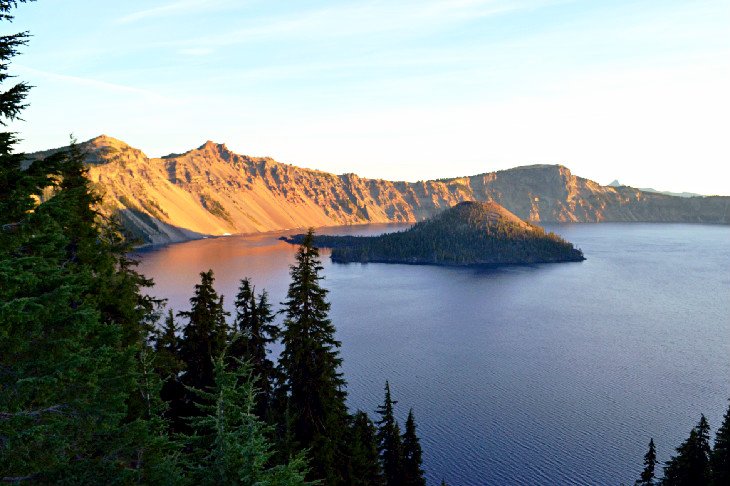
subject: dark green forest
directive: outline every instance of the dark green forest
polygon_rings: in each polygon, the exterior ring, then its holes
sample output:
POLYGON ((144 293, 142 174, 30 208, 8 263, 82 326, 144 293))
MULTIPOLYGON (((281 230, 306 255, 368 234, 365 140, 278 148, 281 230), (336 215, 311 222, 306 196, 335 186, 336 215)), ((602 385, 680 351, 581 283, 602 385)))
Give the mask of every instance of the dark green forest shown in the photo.
MULTIPOLYGON (((335 262, 369 262, 448 265, 493 265, 547 263, 585 260, 582 252, 552 232, 546 232, 543 228, 523 222, 509 213, 504 217, 494 218, 493 204, 486 204, 475 202, 463 202, 425 221, 419 222, 405 231, 385 234, 378 236, 338 236, 320 235, 315 238, 315 245, 332 249, 331 259, 335 262)), ((302 242, 305 235, 295 235, 284 240, 297 244, 302 242)))

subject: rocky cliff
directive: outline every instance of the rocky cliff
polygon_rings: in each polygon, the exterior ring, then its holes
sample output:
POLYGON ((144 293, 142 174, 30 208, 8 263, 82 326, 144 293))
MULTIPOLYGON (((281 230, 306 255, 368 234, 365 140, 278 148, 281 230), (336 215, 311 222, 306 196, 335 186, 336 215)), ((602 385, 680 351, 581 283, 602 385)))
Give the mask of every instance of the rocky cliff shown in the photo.
MULTIPOLYGON (((588 222, 621 221, 730 223, 730 197, 703 197, 683 198, 644 192, 633 188, 602 186, 593 181, 575 176, 566 167, 559 165, 535 165, 459 178, 410 183, 361 178, 354 174, 337 175, 276 162, 269 158, 251 157, 232 153, 225 145, 208 142, 196 149, 159 158, 149 158, 141 151, 113 138, 103 135, 80 145, 87 153, 89 176, 104 197, 104 210, 119 213, 128 229, 149 244, 181 241, 201 236, 270 231, 301 227, 371 223, 420 221, 462 201, 495 201, 523 219, 534 222, 588 222)), ((30 156, 41 157, 52 151, 45 151, 30 156)))

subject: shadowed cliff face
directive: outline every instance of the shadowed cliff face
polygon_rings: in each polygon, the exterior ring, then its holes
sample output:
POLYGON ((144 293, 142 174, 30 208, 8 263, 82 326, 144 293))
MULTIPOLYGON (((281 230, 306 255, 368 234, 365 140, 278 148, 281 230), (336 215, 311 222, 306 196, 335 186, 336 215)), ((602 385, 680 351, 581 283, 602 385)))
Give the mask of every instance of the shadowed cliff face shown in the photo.
MULTIPOLYGON (((730 223, 730 197, 708 197, 684 198, 644 192, 628 187, 602 186, 592 181, 575 176, 565 167, 558 165, 536 165, 460 178, 410 183, 361 178, 354 174, 336 175, 280 163, 270 159, 234 154, 223 145, 210 142, 186 153, 153 158, 119 140, 103 135, 80 145, 88 152, 89 176, 103 194, 105 211, 121 211, 126 225, 146 242, 154 244, 186 240, 200 236, 272 231, 300 227, 352 224, 420 221, 464 200, 495 201, 522 219, 535 222, 581 222, 628 221, 730 223)), ((31 155, 35 158, 51 153, 46 151, 31 155)))

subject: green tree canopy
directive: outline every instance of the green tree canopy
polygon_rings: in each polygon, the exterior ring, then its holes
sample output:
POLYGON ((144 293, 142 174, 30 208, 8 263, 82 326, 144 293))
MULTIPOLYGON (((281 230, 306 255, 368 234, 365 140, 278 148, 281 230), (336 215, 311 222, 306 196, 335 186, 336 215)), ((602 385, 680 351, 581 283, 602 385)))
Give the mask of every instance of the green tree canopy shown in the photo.
POLYGON ((392 400, 389 382, 386 380, 384 403, 376 410, 380 416, 380 420, 376 422, 378 428, 377 435, 378 447, 382 462, 384 475, 388 486, 393 486, 400 485, 403 475, 403 449, 400 428, 394 414, 394 406, 397 402, 392 400))
POLYGON ((405 426, 402 443, 403 455, 403 477, 402 484, 405 486, 425 486, 426 483, 422 467, 422 451, 416 429, 415 417, 412 408, 409 412, 405 426))
POLYGON ((256 376, 259 393, 257 400, 257 414, 262 418, 268 415, 273 399, 273 389, 277 375, 274 364, 267 355, 272 351, 268 348, 280 336, 280 330, 274 323, 275 317, 270 305, 267 292, 263 291, 256 300, 254 288, 249 279, 244 278, 241 282, 235 303, 236 313, 233 340, 230 351, 230 356, 239 359, 247 360, 251 363, 253 376, 256 376))
POLYGON ((716 436, 711 460, 712 470, 713 485, 730 484, 730 406, 724 416, 722 424, 718 430, 716 436))
POLYGON ((648 450, 644 457, 644 469, 643 469, 639 479, 635 483, 636 486, 653 486, 655 483, 655 469, 657 460, 656 455, 656 450, 653 438, 650 440, 648 450))
POLYGON ((199 409, 198 416, 192 420, 193 433, 188 439, 190 453, 186 463, 192 485, 247 485, 293 486, 312 484, 304 480, 307 469, 303 454, 299 454, 286 464, 272 464, 274 454, 269 439, 270 431, 254 413, 256 391, 250 365, 240 361, 233 368, 225 365, 225 357, 221 354, 214 362, 214 386, 206 390, 198 389, 194 391, 197 396, 196 405, 199 409))
POLYGON ((326 484, 341 484, 347 474, 348 461, 344 435, 348 424, 348 417, 345 401, 345 382, 340 371, 341 359, 339 355, 340 342, 335 339, 335 328, 328 316, 330 305, 326 298, 327 290, 320 286, 322 269, 318 249, 313 246, 313 230, 310 230, 296 254, 296 263, 290 267, 291 280, 285 303, 285 317, 282 335, 283 350, 280 357, 279 366, 282 379, 282 390, 288 402, 289 421, 293 437, 300 447, 309 449, 312 468, 312 477, 324 480, 326 484))
POLYGON ((665 486, 701 486, 710 484, 710 458, 709 425, 703 414, 698 425, 692 429, 689 438, 676 449, 677 455, 672 457, 664 469, 664 477, 661 484, 665 486))
POLYGON ((364 411, 357 411, 353 418, 351 437, 351 479, 350 483, 354 486, 381 486, 385 484, 385 480, 383 476, 377 444, 376 435, 376 428, 372 421, 364 411))
POLYGON ((225 318, 229 315, 223 308, 223 297, 218 295, 213 286, 214 280, 214 275, 212 270, 200 273, 201 281, 195 285, 194 295, 190 300, 191 309, 187 311, 181 311, 177 315, 187 320, 183 330, 183 337, 180 344, 180 355, 185 365, 183 380, 186 385, 200 389, 205 389, 214 385, 214 362, 226 346, 228 335, 228 330, 225 318))

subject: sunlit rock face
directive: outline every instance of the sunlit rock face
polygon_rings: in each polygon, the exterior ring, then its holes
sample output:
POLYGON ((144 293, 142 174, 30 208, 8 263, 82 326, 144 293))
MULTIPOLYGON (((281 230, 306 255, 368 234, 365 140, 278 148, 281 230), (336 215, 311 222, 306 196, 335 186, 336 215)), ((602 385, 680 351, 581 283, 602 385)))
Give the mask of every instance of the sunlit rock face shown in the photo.
MULTIPOLYGON (((420 221, 462 201, 494 201, 521 218, 532 222, 587 222, 620 221, 730 223, 730 197, 705 197, 683 198, 641 191, 633 188, 605 186, 574 175, 562 165, 535 165, 459 178, 430 181, 408 182, 361 178, 354 174, 336 175, 277 162, 272 159, 235 154, 222 145, 208 141, 197 149, 160 158, 149 158, 143 152, 109 136, 103 135, 81 144, 87 155, 90 178, 103 196, 103 212, 119 214, 125 226, 144 242, 154 244, 182 241, 202 236, 273 231, 299 227, 353 224, 420 221)), ((50 150, 29 155, 31 159, 49 155, 50 150)))

